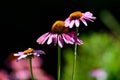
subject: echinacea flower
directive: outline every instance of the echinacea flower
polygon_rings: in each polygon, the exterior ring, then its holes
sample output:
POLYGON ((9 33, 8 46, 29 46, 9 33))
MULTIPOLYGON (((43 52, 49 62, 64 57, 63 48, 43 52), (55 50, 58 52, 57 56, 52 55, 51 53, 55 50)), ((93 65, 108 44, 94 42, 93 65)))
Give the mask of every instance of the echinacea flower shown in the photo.
POLYGON ((53 41, 54 45, 56 45, 58 41, 58 44, 62 49, 64 42, 68 44, 72 44, 77 43, 79 45, 83 43, 80 39, 78 39, 75 32, 69 32, 69 30, 66 26, 65 28, 65 24, 64 21, 59 20, 57 21, 52 25, 51 32, 48 32, 44 34, 37 39, 37 43, 40 44, 44 44, 46 40, 48 45, 52 43, 53 41))
POLYGON ((31 48, 28 48, 27 50, 19 52, 14 54, 14 56, 20 56, 16 59, 19 60, 23 58, 26 58, 30 56, 40 56, 41 54, 45 54, 45 52, 41 50, 35 50, 31 48))
POLYGON ((88 12, 83 13, 79 11, 78 11, 71 13, 67 19, 65 21, 65 27, 67 27, 72 28, 74 25, 74 23, 76 27, 79 27, 80 23, 81 20, 83 22, 86 27, 87 25, 86 19, 87 20, 88 20, 92 22, 95 22, 93 21, 97 18, 95 17, 94 17, 92 13, 88 12))

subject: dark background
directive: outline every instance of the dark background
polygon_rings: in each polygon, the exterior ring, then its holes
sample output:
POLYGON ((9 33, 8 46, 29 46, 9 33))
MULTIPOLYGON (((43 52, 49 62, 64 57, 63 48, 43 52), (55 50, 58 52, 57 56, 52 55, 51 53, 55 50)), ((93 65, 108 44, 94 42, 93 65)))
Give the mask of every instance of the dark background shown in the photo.
POLYGON ((120 2, 117 0, 73 0, 44 0, 39 2, 25 1, 17 2, 3 2, 2 6, 0 8, 0 55, 0 67, 2 68, 7 66, 3 63, 12 52, 16 52, 27 49, 29 47, 31 47, 35 49, 41 49, 45 51, 47 55, 46 56, 42 56, 44 62, 43 63, 43 69, 47 72, 55 77, 56 77, 57 71, 57 47, 56 47, 52 45, 48 45, 44 44, 45 45, 40 45, 36 43, 36 39, 43 34, 49 31, 53 23, 57 20, 65 20, 71 12, 73 12, 77 10, 79 10, 83 12, 89 11, 94 14, 97 18, 94 23, 90 23, 88 24, 94 27, 87 27, 82 29, 81 32, 82 33, 86 34, 90 32, 88 31, 97 31, 104 30, 109 31, 109 29, 101 22, 99 18, 99 14, 102 10, 106 9, 110 11, 116 18, 119 22, 120 20, 120 10, 119 6, 120 2))

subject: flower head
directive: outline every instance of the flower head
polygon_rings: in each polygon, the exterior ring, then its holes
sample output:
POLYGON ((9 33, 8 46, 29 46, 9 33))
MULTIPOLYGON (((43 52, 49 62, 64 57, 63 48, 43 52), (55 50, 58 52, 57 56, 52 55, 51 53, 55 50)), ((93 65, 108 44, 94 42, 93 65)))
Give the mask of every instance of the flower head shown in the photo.
POLYGON ((35 50, 32 48, 28 48, 28 49, 14 54, 14 56, 19 56, 17 60, 19 60, 23 58, 28 58, 26 57, 33 56, 31 57, 36 56, 40 56, 40 54, 45 54, 45 52, 41 50, 35 50))
POLYGON ((76 27, 79 27, 80 23, 81 20, 85 25, 86 27, 87 25, 86 19, 87 20, 88 20, 92 22, 94 22, 94 19, 96 19, 96 17, 94 17, 92 13, 88 12, 83 13, 79 11, 78 11, 71 13, 67 19, 65 21, 65 27, 67 27, 72 28, 74 25, 74 23, 76 27))
POLYGON ((78 39, 75 32, 69 32, 69 30, 66 26, 65 28, 65 24, 64 21, 57 20, 59 21, 57 21, 52 25, 51 32, 48 32, 44 34, 37 39, 37 43, 40 44, 44 44, 46 40, 48 45, 52 43, 53 42, 55 46, 57 43, 58 41, 58 44, 62 49, 64 42, 68 44, 72 44, 77 43, 79 45, 83 43, 82 41, 78 39))

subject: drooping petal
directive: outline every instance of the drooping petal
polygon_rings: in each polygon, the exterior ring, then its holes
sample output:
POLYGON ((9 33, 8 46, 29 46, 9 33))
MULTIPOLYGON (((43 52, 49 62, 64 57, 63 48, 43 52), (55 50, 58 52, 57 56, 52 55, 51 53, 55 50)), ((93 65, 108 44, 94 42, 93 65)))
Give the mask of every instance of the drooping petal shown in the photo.
POLYGON ((68 27, 70 23, 70 18, 67 18, 65 21, 65 27, 68 27))
POLYGON ((72 20, 69 25, 69 28, 72 28, 74 25, 75 21, 73 20, 72 20))
POLYGON ((93 22, 95 21, 89 18, 85 18, 85 19, 90 21, 93 22))
POLYGON ((69 42, 67 38, 66 39, 65 34, 62 34, 63 40, 66 41, 64 42, 68 44, 69 42))
POLYGON ((44 44, 45 41, 49 38, 50 34, 49 32, 46 33, 42 35, 42 36, 38 38, 36 42, 40 44, 44 44))
POLYGON ((97 19, 95 18, 97 17, 94 17, 92 13, 88 12, 83 13, 83 17, 82 15, 83 18, 88 20, 92 22, 95 22, 93 20, 97 19))
POLYGON ((83 43, 83 41, 78 38, 77 37, 76 42, 78 45, 84 44, 83 43))
POLYGON ((71 32, 70 34, 69 32, 69 36, 74 39, 74 43, 77 43, 78 45, 83 44, 83 41, 78 38, 76 33, 75 32, 71 32))
POLYGON ((93 17, 93 14, 89 12, 85 12, 84 14, 83 12, 83 16, 88 18, 92 18, 95 19, 97 17, 93 17))
POLYGON ((57 43, 57 39, 58 35, 57 34, 53 34, 53 37, 54 45, 55 47, 57 43))
POLYGON ((72 35, 75 37, 73 37, 75 41, 75 43, 77 43, 79 45, 83 44, 83 41, 78 38, 76 34, 72 35))
POLYGON ((58 43, 61 48, 63 47, 63 41, 61 35, 58 35, 58 43))
POLYGON ((75 20, 75 23, 76 27, 79 27, 80 23, 79 20, 75 20))
POLYGON ((69 43, 70 44, 74 44, 74 39, 67 34, 62 34, 63 40, 68 44, 69 43))
POLYGON ((48 45, 52 43, 53 35, 51 33, 50 35, 47 42, 48 45))
POLYGON ((87 26, 87 22, 83 19, 81 18, 80 20, 83 22, 85 26, 87 26))
POLYGON ((88 11, 84 13, 83 12, 83 16, 90 17, 94 15, 90 12, 88 11))

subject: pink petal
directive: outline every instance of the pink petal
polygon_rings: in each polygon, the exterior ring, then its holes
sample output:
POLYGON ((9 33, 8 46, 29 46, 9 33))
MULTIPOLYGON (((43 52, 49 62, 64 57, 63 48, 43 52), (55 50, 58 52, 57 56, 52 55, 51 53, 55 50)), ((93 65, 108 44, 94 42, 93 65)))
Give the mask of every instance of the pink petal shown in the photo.
POLYGON ((96 19, 96 17, 94 17, 92 13, 88 12, 85 13, 84 12, 82 17, 85 19, 89 20, 93 22, 94 19, 96 19), (93 19, 93 20, 92 21, 92 19, 93 19))
POLYGON ((86 18, 86 20, 88 20, 92 22, 93 22, 95 21, 89 18, 86 18))
POLYGON ((51 33, 47 42, 48 45, 52 43, 53 35, 51 33))
POLYGON ((79 20, 75 20, 75 23, 76 27, 79 27, 80 23, 79 20))
POLYGON ((12 55, 16 56, 20 56, 24 54, 24 52, 19 52, 12 55))
POLYGON ((65 21, 65 27, 68 27, 70 23, 70 18, 67 18, 65 21))
POLYGON ((44 44, 45 41, 49 38, 50 34, 49 32, 46 33, 42 35, 42 36, 38 38, 36 42, 40 44, 44 44))
POLYGON ((23 55, 19 56, 17 60, 19 60, 23 58, 26 58, 28 56, 26 55, 23 55))
POLYGON ((86 13, 83 13, 84 16, 89 17, 93 16, 93 14, 89 12, 84 12, 86 13))
POLYGON ((74 25, 75 21, 73 20, 72 20, 69 25, 69 28, 72 28, 74 25))
POLYGON ((61 48, 63 47, 63 41, 61 35, 58 35, 58 43, 61 48))
POLYGON ((86 25, 84 26, 87 26, 87 22, 83 19, 80 20, 86 25))
POLYGON ((65 22, 70 21, 70 20, 69 16, 65 21, 65 22))

